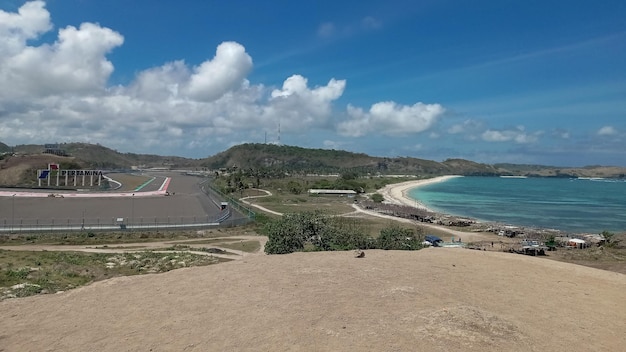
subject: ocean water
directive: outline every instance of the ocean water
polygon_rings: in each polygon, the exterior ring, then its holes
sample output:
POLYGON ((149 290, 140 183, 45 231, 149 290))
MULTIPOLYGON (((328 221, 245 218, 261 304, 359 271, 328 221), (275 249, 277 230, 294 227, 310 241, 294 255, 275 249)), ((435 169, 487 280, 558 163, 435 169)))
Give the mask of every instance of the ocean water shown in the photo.
POLYGON ((626 231, 626 180, 597 179, 529 178, 474 177, 458 177, 442 182, 411 189, 407 195, 419 201, 431 209, 439 212, 474 218, 483 221, 494 221, 513 225, 530 226, 556 229, 577 233, 599 233, 603 231, 620 232, 626 231))

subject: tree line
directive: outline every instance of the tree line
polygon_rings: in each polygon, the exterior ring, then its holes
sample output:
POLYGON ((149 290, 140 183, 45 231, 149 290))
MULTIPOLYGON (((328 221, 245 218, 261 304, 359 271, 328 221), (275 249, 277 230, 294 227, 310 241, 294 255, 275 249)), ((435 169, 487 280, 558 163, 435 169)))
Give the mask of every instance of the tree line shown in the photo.
POLYGON ((366 234, 361 226, 348 219, 329 216, 320 212, 289 213, 278 219, 268 221, 260 231, 269 238, 264 250, 268 254, 283 254, 306 251, 327 251, 367 249, 404 250, 417 250, 423 248, 423 234, 421 230, 417 229, 404 228, 394 224, 383 228, 377 238, 372 237, 366 234))

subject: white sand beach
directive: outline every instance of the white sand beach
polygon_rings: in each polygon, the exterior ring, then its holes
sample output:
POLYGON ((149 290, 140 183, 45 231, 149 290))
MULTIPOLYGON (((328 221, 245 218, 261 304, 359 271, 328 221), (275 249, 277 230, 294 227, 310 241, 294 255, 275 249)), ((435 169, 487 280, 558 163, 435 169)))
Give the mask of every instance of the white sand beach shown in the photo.
POLYGON ((388 185, 378 191, 378 193, 382 194, 387 202, 394 204, 415 207, 426 210, 430 210, 423 204, 411 198, 406 193, 411 189, 435 183, 443 182, 452 178, 463 177, 458 175, 447 175, 428 179, 410 181, 388 185))

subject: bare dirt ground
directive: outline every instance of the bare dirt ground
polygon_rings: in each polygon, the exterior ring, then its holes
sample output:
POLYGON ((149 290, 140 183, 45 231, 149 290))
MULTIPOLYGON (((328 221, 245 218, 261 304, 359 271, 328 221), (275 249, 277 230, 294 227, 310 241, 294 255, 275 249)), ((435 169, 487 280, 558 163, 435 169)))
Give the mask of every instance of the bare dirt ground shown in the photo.
POLYGON ((12 246, 0 246, 0 250, 29 251, 51 251, 101 253, 126 253, 139 252, 148 250, 155 251, 162 251, 174 245, 188 245, 189 249, 186 250, 199 254, 208 255, 228 259, 235 260, 252 255, 258 255, 264 253, 264 246, 267 241, 267 237, 261 236, 256 236, 243 235, 235 237, 214 237, 210 240, 214 241, 218 244, 210 244, 209 247, 221 250, 227 252, 224 254, 196 251, 194 249, 206 247, 208 246, 198 242, 203 240, 198 239, 175 240, 148 242, 125 243, 106 245, 62 245, 40 244, 12 246), (235 244, 243 241, 258 241, 261 247, 260 251, 253 253, 233 250, 226 247, 220 246, 220 244, 235 244))
POLYGON ((365 258, 354 258, 352 252, 301 253, 286 255, 252 255, 237 261, 211 266, 177 270, 163 274, 116 278, 60 294, 39 296, 0 302, 0 351, 406 351, 620 351, 626 342, 626 275, 574 265, 511 254, 453 249, 432 248, 414 252, 367 250, 365 258))

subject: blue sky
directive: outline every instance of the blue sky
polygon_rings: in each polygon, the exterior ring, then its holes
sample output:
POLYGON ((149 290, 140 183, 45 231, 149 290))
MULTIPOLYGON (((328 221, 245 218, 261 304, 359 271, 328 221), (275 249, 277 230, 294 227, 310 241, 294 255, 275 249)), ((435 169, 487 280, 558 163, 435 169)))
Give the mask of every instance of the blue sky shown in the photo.
POLYGON ((626 3, 622 1, 358 1, 289 1, 57 0, 39 1, 5 0, 0 4, 0 141, 10 145, 58 142, 94 142, 122 151, 203 158, 244 142, 278 142, 278 124, 282 144, 353 151, 378 156, 408 156, 440 161, 453 157, 488 163, 506 162, 563 166, 602 165, 626 166, 626 3))

